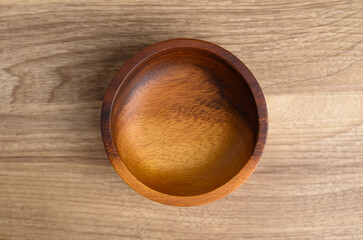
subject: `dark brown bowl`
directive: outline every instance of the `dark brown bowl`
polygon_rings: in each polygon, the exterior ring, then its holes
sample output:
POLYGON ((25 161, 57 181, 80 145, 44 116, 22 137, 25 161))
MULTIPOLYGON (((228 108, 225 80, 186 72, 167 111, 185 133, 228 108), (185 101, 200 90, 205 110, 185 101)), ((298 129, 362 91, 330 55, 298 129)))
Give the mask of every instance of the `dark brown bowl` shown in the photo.
POLYGON ((103 141, 110 160, 117 172, 129 186, 145 197, 161 203, 179 206, 193 206, 208 203, 221 198, 232 192, 249 177, 257 165, 265 144, 267 132, 267 110, 264 96, 255 78, 243 63, 226 50, 212 43, 191 39, 175 39, 157 43, 142 50, 127 61, 116 74, 107 91, 103 103, 101 120, 103 141))

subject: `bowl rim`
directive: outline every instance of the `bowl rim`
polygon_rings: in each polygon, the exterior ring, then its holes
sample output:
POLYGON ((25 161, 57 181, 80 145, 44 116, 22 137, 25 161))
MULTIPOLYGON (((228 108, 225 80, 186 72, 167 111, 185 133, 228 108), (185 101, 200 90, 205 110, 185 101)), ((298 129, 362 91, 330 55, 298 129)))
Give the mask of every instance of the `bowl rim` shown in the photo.
POLYGON ((121 178, 134 190, 145 197, 157 202, 169 205, 178 206, 196 206, 206 204, 221 199, 235 190, 251 175, 256 168, 263 151, 264 146, 266 142, 268 127, 268 120, 267 107, 264 95, 257 81, 249 69, 234 55, 225 49, 215 44, 206 41, 195 39, 179 38, 181 39, 172 39, 156 43, 145 48, 138 52, 126 61, 118 71, 112 80, 108 88, 104 97, 101 114, 101 127, 102 137, 107 155, 114 168, 121 178), (113 143, 111 129, 111 119, 113 104, 118 91, 123 82, 134 69, 145 60, 158 53, 175 48, 182 48, 184 47, 201 49, 212 53, 228 63, 247 83, 251 91, 256 104, 258 119, 258 132, 255 146, 252 154, 240 171, 230 180, 221 186, 209 192, 197 195, 189 196, 177 196, 159 192, 147 186, 138 180, 128 169, 118 155, 116 148, 113 143))

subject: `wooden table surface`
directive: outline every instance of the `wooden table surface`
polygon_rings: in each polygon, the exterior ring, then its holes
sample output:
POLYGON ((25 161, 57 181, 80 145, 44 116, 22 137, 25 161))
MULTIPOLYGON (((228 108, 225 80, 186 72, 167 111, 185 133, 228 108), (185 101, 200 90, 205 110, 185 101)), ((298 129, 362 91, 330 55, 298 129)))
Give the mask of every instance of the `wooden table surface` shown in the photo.
POLYGON ((0 239, 241 239, 363 239, 363 5, 362 1, 216 1, 64 1, 8 1, 0 2, 0 239), (269 135, 264 154, 257 169, 242 187, 222 200, 201 207, 179 208, 155 203, 141 196, 131 189, 119 178, 106 156, 100 134, 100 112, 103 96, 110 81, 117 70, 130 56, 147 45, 163 40, 181 37, 203 39, 220 45, 233 53, 247 65, 257 78, 265 94, 269 112, 269 135))

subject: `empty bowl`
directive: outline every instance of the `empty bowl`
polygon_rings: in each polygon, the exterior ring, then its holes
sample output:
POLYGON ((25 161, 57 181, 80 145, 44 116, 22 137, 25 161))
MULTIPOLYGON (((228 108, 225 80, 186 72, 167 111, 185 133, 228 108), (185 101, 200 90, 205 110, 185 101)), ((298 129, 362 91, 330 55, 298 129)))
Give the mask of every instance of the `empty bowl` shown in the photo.
POLYGON ((193 39, 174 39, 157 43, 142 50, 128 60, 115 75, 106 93, 102 109, 101 123, 102 135, 106 151, 113 166, 122 179, 132 188, 145 197, 161 203, 178 206, 193 206, 208 203, 221 198, 232 192, 248 178, 257 165, 265 144, 267 132, 267 109, 263 94, 255 78, 243 63, 228 51, 212 43, 193 39))

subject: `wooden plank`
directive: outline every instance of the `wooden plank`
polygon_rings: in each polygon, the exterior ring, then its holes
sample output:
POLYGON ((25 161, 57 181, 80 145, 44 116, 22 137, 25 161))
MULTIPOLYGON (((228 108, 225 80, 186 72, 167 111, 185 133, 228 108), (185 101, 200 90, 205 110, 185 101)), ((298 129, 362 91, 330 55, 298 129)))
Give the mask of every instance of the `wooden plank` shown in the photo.
POLYGON ((212 1, 92 1, 0 1, 0 239, 233 239, 363 239, 363 38, 363 4, 359 1, 212 1), (200 38, 221 45, 241 59, 254 73, 266 95, 270 121, 268 142, 262 159, 255 172, 242 187, 224 199, 204 206, 189 208, 180 208, 162 205, 144 198, 128 187, 118 176, 107 159, 101 139, 99 118, 103 95, 112 77, 125 60, 142 48, 158 41, 180 37, 200 38))

